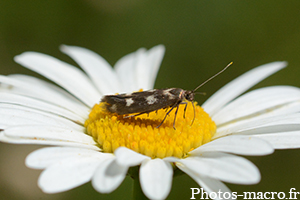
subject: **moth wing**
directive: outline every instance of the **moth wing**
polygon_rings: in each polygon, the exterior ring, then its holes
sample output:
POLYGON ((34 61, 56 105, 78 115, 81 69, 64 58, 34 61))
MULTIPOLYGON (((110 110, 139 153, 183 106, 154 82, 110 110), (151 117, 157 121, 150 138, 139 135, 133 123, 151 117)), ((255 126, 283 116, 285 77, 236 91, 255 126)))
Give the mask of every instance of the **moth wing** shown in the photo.
POLYGON ((141 92, 132 94, 132 98, 134 101, 130 107, 129 109, 131 113, 136 113, 145 112, 145 113, 154 111, 160 109, 172 106, 173 105, 178 101, 178 97, 176 94, 168 93, 169 92, 167 91, 171 89, 163 90, 165 89, 161 89, 159 90, 154 90, 141 92))
POLYGON ((109 95, 103 97, 102 102, 108 103, 107 108, 110 111, 121 115, 123 114, 142 113, 146 113, 154 111, 160 109, 172 106, 179 101, 179 95, 182 89, 174 88, 169 89, 151 90, 147 91, 137 92, 129 94, 109 95))

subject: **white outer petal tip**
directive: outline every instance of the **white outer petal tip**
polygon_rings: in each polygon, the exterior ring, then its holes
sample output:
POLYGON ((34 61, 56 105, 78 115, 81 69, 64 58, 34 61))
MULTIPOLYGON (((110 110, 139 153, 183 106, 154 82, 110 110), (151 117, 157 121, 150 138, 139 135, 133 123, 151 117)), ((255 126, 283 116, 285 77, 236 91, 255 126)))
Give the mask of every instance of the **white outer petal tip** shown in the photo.
POLYGON ((94 173, 100 162, 97 158, 88 157, 84 158, 75 158, 67 159, 52 165, 46 168, 41 174, 39 178, 38 183, 39 187, 46 193, 57 193, 66 191, 72 189, 81 185, 91 180, 94 173))
POLYGON ((109 159, 103 162, 98 168, 92 179, 92 184, 95 189, 101 193, 109 193, 115 190, 122 182, 126 176, 127 171, 129 167, 121 166, 115 161, 115 158, 111 159, 109 159))
POLYGON ((165 199, 168 195, 171 189, 172 184, 173 170, 172 166, 167 162, 161 159, 155 159, 151 160, 145 160, 142 164, 140 168, 140 181, 141 187, 145 195, 150 199, 165 199))

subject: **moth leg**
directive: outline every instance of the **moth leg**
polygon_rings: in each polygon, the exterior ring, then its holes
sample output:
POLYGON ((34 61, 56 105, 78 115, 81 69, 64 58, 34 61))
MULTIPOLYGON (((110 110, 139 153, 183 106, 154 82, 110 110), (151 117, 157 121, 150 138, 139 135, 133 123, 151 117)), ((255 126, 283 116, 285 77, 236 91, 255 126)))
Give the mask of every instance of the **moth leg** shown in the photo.
POLYGON ((186 111, 188 103, 186 102, 182 102, 179 104, 185 104, 184 113, 183 117, 185 118, 186 111))
POLYGON ((173 125, 174 130, 176 130, 175 126, 176 116, 177 118, 177 113, 179 108, 179 104, 178 104, 176 109, 174 118, 173 125))
POLYGON ((173 106, 166 114, 163 120, 162 121, 156 128, 158 128, 162 125, 166 118, 169 114, 174 108, 173 106))
POLYGON ((162 121, 156 128, 158 128, 162 125, 166 118, 169 114, 175 107, 179 105, 179 103, 175 103, 171 108, 166 114, 163 120, 162 121))

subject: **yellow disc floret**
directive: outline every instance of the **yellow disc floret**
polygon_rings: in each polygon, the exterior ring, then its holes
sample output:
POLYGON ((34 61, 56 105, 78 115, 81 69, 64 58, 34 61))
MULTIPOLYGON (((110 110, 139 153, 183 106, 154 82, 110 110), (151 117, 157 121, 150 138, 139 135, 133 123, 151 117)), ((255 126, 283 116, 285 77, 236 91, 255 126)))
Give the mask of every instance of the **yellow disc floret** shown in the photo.
POLYGON ((93 107, 85 124, 88 134, 92 136, 102 149, 103 152, 112 153, 119 147, 124 146, 137 152, 148 156, 152 158, 162 158, 172 156, 180 158, 185 157, 188 153, 190 151, 210 141, 216 130, 216 125, 205 111, 195 102, 195 119, 193 123, 194 113, 193 107, 189 101, 184 118, 184 109, 185 105, 180 105, 176 118, 174 130, 173 125, 175 114, 175 108, 166 118, 166 119, 161 126, 157 127, 162 121, 166 114, 166 109, 161 109, 150 113, 132 117, 124 118, 125 116, 112 113, 106 110, 105 103, 101 102, 93 107))

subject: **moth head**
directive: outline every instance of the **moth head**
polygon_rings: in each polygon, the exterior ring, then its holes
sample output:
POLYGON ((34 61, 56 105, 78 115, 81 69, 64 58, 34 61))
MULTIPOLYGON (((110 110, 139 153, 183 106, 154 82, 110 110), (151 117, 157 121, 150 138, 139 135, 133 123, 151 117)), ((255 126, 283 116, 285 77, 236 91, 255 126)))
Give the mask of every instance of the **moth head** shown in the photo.
POLYGON ((188 101, 194 101, 194 94, 196 94, 192 91, 185 91, 184 96, 184 98, 188 101))

